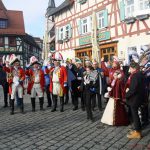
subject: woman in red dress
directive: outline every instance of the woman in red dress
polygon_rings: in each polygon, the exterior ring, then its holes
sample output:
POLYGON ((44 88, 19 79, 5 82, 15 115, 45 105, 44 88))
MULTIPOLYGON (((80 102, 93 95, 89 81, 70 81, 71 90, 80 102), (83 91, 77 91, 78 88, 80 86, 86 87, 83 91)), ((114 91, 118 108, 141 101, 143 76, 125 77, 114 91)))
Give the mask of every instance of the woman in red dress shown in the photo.
POLYGON ((124 84, 123 77, 124 79, 124 74, 120 67, 119 63, 116 57, 115 56, 112 64, 112 68, 107 68, 105 65, 104 61, 102 61, 102 68, 104 71, 105 76, 108 76, 109 78, 109 82, 108 93, 104 95, 110 98, 107 104, 102 117, 101 122, 109 125, 120 126, 124 125, 128 125, 128 119, 127 115, 123 101, 124 84))

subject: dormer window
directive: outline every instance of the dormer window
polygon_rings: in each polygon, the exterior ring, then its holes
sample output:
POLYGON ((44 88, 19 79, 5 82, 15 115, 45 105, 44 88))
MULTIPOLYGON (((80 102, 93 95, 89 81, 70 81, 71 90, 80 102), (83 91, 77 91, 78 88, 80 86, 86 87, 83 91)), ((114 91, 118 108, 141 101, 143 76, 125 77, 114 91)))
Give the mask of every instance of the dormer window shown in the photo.
POLYGON ((0 19, 0 29, 4 29, 8 27, 8 20, 4 19, 0 19))

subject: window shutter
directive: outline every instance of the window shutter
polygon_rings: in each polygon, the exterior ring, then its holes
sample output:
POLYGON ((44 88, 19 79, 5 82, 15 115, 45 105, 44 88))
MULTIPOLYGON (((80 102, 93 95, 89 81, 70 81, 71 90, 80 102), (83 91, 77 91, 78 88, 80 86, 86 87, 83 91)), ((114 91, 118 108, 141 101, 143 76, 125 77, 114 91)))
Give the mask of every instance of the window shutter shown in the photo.
POLYGON ((66 26, 63 26, 63 39, 62 40, 66 39, 66 26))
POLYGON ((77 21, 78 25, 78 32, 80 36, 82 33, 82 20, 80 19, 77 21))
POLYGON ((56 41, 60 40, 59 39, 59 28, 57 27, 55 32, 56 34, 55 33, 56 37, 56 41))
POLYGON ((70 23, 69 25, 68 23, 69 31, 69 39, 72 38, 72 34, 73 30, 70 23))
POLYGON ((124 0, 122 0, 120 3, 120 21, 124 21, 125 19, 125 5, 124 0))
POLYGON ((104 27, 108 27, 108 10, 106 8, 104 11, 104 27))
POLYGON ((90 15, 87 19, 88 32, 91 32, 92 24, 91 25, 92 21, 92 17, 90 15))

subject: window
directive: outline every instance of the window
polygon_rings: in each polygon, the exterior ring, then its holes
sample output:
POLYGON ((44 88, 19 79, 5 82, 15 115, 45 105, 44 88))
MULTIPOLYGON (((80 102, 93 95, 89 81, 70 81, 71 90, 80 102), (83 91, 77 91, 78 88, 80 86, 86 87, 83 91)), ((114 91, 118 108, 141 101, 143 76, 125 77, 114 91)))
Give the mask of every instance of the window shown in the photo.
POLYGON ((58 39, 63 40, 63 28, 64 27, 60 28, 60 38, 58 39))
POLYGON ((88 18, 82 20, 82 26, 83 34, 87 33, 88 31, 88 24, 87 19, 88 18))
POLYGON ((9 37, 9 46, 16 46, 16 38, 14 37, 9 37))
POLYGON ((98 20, 97 18, 98 22, 97 20, 98 24, 98 27, 99 29, 104 28, 104 11, 102 11, 98 13, 97 16, 98 20))
POLYGON ((80 34, 85 34, 91 32, 91 28, 92 22, 91 16, 89 16, 80 20, 80 34))
POLYGON ((65 39, 68 39, 69 37, 69 31, 70 29, 68 25, 65 27, 65 39))
POLYGON ((0 47, 3 47, 4 45, 4 38, 2 37, 0 37, 0 47))
POLYGON ((135 10, 134 5, 134 0, 126 0, 126 17, 132 17, 134 12, 134 8, 135 10))
POLYGON ((7 28, 8 22, 7 20, 1 19, 0 20, 0 29, 4 29, 7 28))
POLYGON ((148 9, 150 8, 150 4, 149 0, 139 0, 139 10, 143 10, 148 9))
MULTIPOLYGON (((57 31, 56 29, 58 40, 59 42, 63 40, 68 41, 72 36, 72 31, 71 24, 66 24, 68 25, 58 28, 57 27, 57 31)), ((61 42, 61 44, 62 44, 62 43, 61 42)))

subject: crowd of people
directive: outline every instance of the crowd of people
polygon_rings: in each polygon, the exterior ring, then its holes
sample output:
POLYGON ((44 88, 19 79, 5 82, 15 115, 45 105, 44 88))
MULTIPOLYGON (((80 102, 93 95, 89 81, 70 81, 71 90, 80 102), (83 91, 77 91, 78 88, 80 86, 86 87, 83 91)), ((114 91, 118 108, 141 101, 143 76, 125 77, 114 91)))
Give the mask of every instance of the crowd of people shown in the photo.
POLYGON ((55 112, 57 109, 57 104, 58 98, 60 101, 60 112, 64 112, 64 105, 68 104, 70 94, 71 98, 73 107, 73 111, 79 110, 79 100, 81 100, 81 109, 87 113, 87 119, 92 121, 94 121, 93 112, 97 105, 100 112, 104 109, 104 111, 101 120, 102 123, 115 126, 125 126, 133 123, 133 130, 126 136, 130 139, 135 138, 141 138, 141 133, 142 127, 145 127, 149 122, 148 110, 150 86, 150 66, 149 57, 145 56, 141 63, 136 62, 132 60, 129 66, 122 65, 118 58, 114 55, 111 63, 104 62, 104 58, 101 59, 101 63, 99 63, 95 60, 92 61, 88 60, 85 61, 85 65, 78 57, 73 60, 67 58, 64 64, 63 62, 62 64, 63 58, 60 52, 56 52, 41 64, 38 59, 34 55, 30 59, 30 63, 23 69, 20 65, 20 61, 13 53, 11 56, 3 57, 3 60, 0 66, 0 85, 2 85, 4 93, 4 107, 8 107, 10 104, 11 115, 14 115, 15 98, 20 108, 21 113, 24 113, 24 104, 23 95, 26 88, 27 94, 30 94, 32 110, 34 113, 36 110, 36 95, 39 99, 40 110, 45 110, 43 109, 44 99, 44 92, 46 93, 47 101, 47 107, 52 107, 51 112, 55 112), (103 108, 102 97, 105 97, 106 106, 107 107, 103 108))

